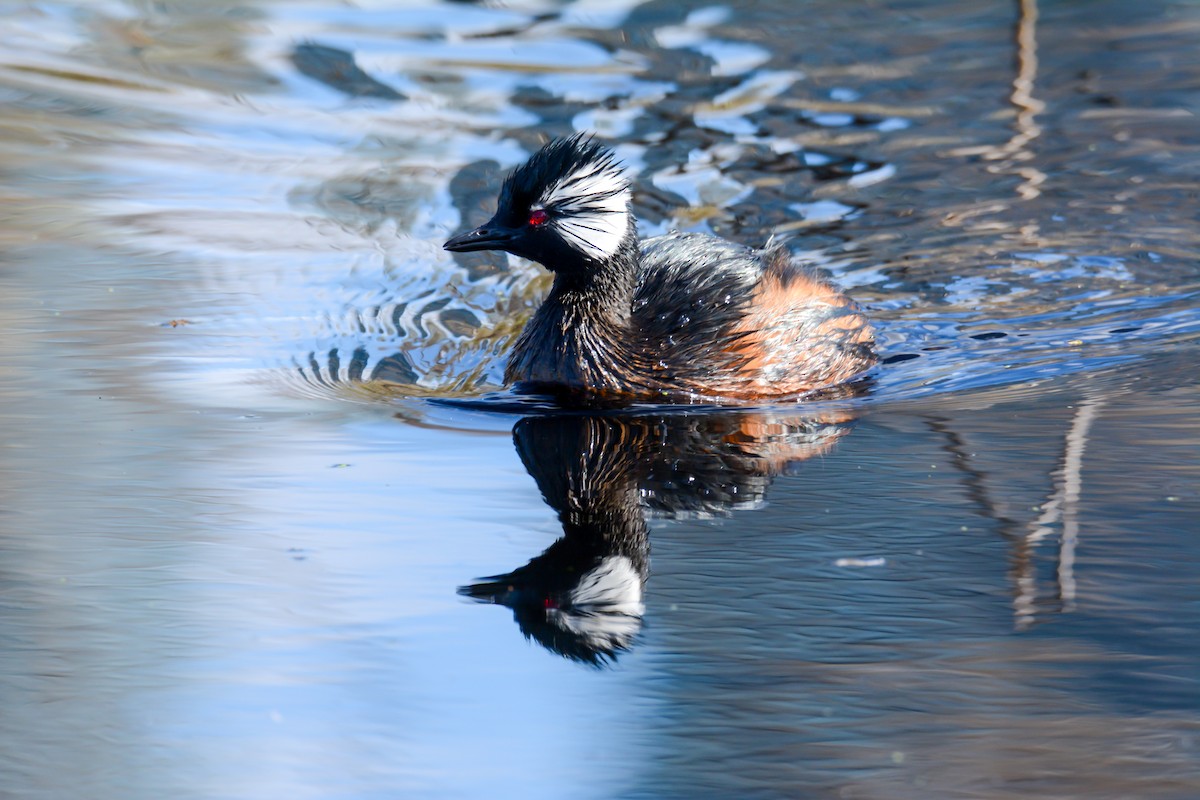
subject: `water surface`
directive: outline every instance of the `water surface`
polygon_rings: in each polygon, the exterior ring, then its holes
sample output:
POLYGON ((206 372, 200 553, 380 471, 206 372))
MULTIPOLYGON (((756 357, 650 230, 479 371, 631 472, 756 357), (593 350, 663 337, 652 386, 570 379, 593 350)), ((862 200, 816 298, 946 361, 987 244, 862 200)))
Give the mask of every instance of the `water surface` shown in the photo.
POLYGON ((1192 797, 1200 794, 1198 382, 1200 7, 1193 2, 890 3, 533 3, 121 2, 7 2, 1 23, 0 414, 7 435, 0 470, 0 771, 6 796, 38 798, 709 797, 1192 797), (709 231, 753 245, 776 233, 868 305, 880 328, 882 361, 864 398, 777 408, 561 414, 502 391, 503 354, 548 283, 536 266, 488 253, 451 257, 440 242, 489 215, 500 178, 546 137, 588 129, 611 141, 635 176, 635 207, 646 235, 674 228, 709 231))

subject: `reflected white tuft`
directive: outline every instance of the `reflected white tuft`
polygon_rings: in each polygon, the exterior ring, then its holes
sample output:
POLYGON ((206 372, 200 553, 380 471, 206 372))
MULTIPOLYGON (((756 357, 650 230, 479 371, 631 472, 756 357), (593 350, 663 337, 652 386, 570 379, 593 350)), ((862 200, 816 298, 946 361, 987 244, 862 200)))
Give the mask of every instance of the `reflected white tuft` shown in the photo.
POLYGON ((554 225, 568 244, 592 259, 603 260, 615 254, 628 231, 630 190, 621 168, 608 157, 585 165, 551 184, 540 198, 540 204, 554 212, 554 225))
POLYGON ((582 576, 577 586, 570 594, 571 601, 574 606, 601 606, 630 613, 641 614, 642 583, 639 575, 629 558, 622 556, 611 556, 604 559, 594 568, 582 576))
POLYGON ((611 555, 582 577, 577 587, 570 593, 571 607, 547 611, 548 617, 560 627, 584 637, 592 646, 604 648, 611 647, 623 649, 629 647, 640 628, 644 609, 641 577, 628 557, 611 555))

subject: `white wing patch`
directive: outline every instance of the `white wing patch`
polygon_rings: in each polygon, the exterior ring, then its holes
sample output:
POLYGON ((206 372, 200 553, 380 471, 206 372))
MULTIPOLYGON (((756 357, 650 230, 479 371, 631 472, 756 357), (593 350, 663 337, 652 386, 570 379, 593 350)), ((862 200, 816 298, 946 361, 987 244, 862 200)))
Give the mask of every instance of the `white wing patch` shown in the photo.
POLYGON ((621 169, 610 159, 584 165, 550 185, 540 199, 541 205, 554 211, 553 223, 566 242, 590 258, 604 260, 615 254, 628 231, 630 190, 621 169))

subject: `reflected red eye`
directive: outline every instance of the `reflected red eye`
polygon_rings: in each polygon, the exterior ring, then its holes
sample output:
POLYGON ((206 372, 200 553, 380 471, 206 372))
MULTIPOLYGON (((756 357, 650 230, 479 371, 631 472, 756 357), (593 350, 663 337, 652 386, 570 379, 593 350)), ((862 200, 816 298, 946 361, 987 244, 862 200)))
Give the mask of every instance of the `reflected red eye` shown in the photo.
POLYGON ((534 209, 530 214, 528 224, 535 227, 540 226, 546 223, 549 217, 546 211, 541 209, 534 209))

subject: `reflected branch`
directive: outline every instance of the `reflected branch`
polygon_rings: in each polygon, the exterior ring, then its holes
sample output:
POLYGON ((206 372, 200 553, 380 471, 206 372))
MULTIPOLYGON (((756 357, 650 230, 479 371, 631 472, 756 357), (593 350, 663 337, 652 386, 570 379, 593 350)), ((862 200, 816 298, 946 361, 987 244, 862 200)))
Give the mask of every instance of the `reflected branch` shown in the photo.
POLYGON ((953 151, 955 155, 978 155, 988 161, 1000 162, 987 167, 991 174, 1015 174, 1023 180, 1015 190, 1022 200, 1030 200, 1041 196, 1041 186, 1048 176, 1031 163, 1034 156, 1030 144, 1041 135, 1042 129, 1037 120, 1037 115, 1045 110, 1046 104, 1034 96, 1038 69, 1037 40, 1038 0, 1018 0, 1018 16, 1015 33, 1017 71, 1013 80, 1009 100, 1016 109, 1013 135, 1002 145, 990 145, 974 148, 963 148, 953 151))
POLYGON ((1016 32, 1017 50, 1017 71, 1010 100, 1017 109, 1015 124, 1016 131, 1009 141, 994 153, 984 155, 989 160, 1002 160, 1002 163, 989 168, 992 173, 1012 172, 1024 179, 1016 190, 1021 199, 1028 200, 1038 197, 1041 193, 1040 187, 1047 175, 1032 165, 1017 166, 1018 162, 1032 160, 1033 154, 1028 148, 1031 142, 1041 135, 1042 130, 1036 120, 1037 114, 1045 110, 1045 104, 1033 95, 1038 67, 1036 29, 1038 14, 1037 0, 1019 0, 1020 8, 1016 32))
POLYGON ((1103 398, 1085 398, 1077 408, 1065 439, 1064 451, 1059 468, 1050 473, 1053 489, 1046 502, 1040 505, 1040 515, 1028 524, 1028 532, 1022 534, 1020 522, 1002 513, 989 487, 988 473, 972 465, 972 455, 963 437, 953 430, 948 420, 932 418, 927 420, 930 429, 946 438, 944 449, 964 477, 968 496, 983 512, 987 518, 997 523, 1000 533, 1013 545, 1012 560, 1014 626, 1023 631, 1035 623, 1038 607, 1037 550, 1041 542, 1054 534, 1056 526, 1061 530, 1056 570, 1057 600, 1061 611, 1073 610, 1076 594, 1074 567, 1079 537, 1078 507, 1082 489, 1083 458, 1090 430, 1104 405, 1103 398))
MULTIPOLYGON (((1032 549, 1053 532, 1053 526, 1061 524, 1061 530, 1057 572, 1058 597, 1064 611, 1073 609, 1076 593, 1074 566, 1079 531, 1078 506, 1082 488, 1083 457, 1090 429, 1103 406, 1104 400, 1088 398, 1076 410, 1072 426, 1066 437, 1062 465, 1053 475, 1057 485, 1055 491, 1042 507, 1042 512, 1032 524, 1026 539, 1032 549)), ((1021 586, 1014 600, 1017 628, 1025 628, 1033 623, 1035 614, 1036 586, 1030 574, 1028 583, 1021 586)))

